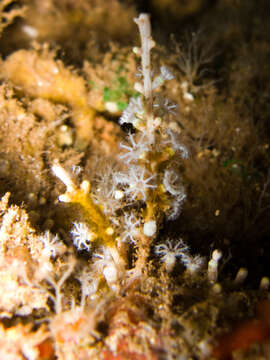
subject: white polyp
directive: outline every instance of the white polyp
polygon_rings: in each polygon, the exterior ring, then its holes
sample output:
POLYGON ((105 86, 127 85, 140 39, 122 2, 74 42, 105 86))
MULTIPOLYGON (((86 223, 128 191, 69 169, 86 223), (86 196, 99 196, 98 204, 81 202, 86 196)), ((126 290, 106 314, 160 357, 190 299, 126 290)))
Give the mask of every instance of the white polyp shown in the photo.
POLYGON ((70 192, 74 191, 75 187, 75 185, 67 171, 60 165, 57 163, 52 166, 52 170, 55 176, 59 178, 66 186, 67 187, 67 191, 70 192))
POLYGON ((234 280, 234 284, 237 285, 241 285, 245 280, 248 274, 248 270, 245 268, 240 268, 238 271, 234 280))
POLYGON ((120 190, 116 190, 114 193, 114 198, 117 200, 119 200, 123 198, 124 196, 124 192, 120 190))
POLYGON ((80 185, 81 191, 82 189, 84 193, 87 194, 89 193, 90 189, 90 184, 88 180, 84 180, 80 185))
POLYGON ((218 264, 215 260, 211 259, 208 263, 208 278, 210 282, 216 282, 218 275, 218 264))
POLYGON ((221 250, 217 249, 215 249, 212 254, 212 260, 216 261, 217 262, 221 259, 222 255, 222 254, 221 250))
POLYGON ((39 34, 37 29, 32 26, 28 25, 23 25, 22 28, 23 32, 31 38, 37 38, 39 34))
POLYGON ((193 102, 194 101, 194 97, 192 93, 187 92, 185 93, 184 93, 183 97, 185 101, 189 102, 193 102))
POLYGON ((103 270, 103 274, 108 284, 112 284, 116 282, 118 278, 118 273, 116 268, 114 264, 112 262, 112 264, 105 266, 103 270))
POLYGON ((200 349, 201 353, 204 358, 209 357, 210 357, 211 354, 213 349, 210 343, 205 340, 201 340, 198 344, 198 348, 200 349))
POLYGON ((60 202, 69 203, 70 202, 70 198, 67 194, 63 194, 58 197, 58 198, 60 202))
POLYGON ((157 230, 157 225, 155 220, 151 220, 149 221, 144 224, 143 231, 144 235, 145 235, 149 237, 150 237, 154 236, 157 230))
POLYGON ((141 53, 141 49, 138 47, 133 47, 132 51, 137 55, 139 55, 140 57, 141 53))
POLYGON ((137 82, 134 84, 134 90, 135 90, 140 93, 143 94, 144 93, 144 89, 141 83, 137 82))
POLYGON ((114 229, 112 227, 108 227, 105 231, 107 235, 109 235, 110 236, 114 234, 114 229))
POLYGON ((162 122, 162 119, 160 117, 156 117, 155 119, 154 117, 154 125, 156 128, 160 126, 162 122))
POLYGON ((86 224, 81 222, 77 222, 73 223, 74 226, 70 233, 71 233, 72 237, 72 240, 77 249, 80 250, 86 249, 86 250, 90 251, 91 246, 91 242, 94 241, 97 236, 95 233, 91 232, 86 224))
POLYGON ((165 259, 165 261, 164 261, 167 272, 171 272, 173 269, 175 265, 176 261, 176 257, 174 253, 168 253, 165 259))
POLYGON ((188 92, 188 83, 189 82, 185 81, 181 83, 180 86, 183 92, 186 93, 188 92))
POLYGON ((167 192, 168 191, 171 195, 175 196, 179 196, 182 192, 183 194, 183 187, 179 181, 179 178, 177 174, 174 170, 165 170, 163 181, 163 184, 167 192))
POLYGON ((197 274, 201 270, 205 263, 205 259, 202 257, 198 255, 196 256, 192 256, 185 254, 184 254, 182 258, 182 261, 186 267, 186 272, 188 275, 193 276, 197 274))
POLYGON ((153 49, 151 48, 155 47, 156 44, 154 40, 152 39, 150 39, 149 44, 150 49, 153 49))
POLYGON ((110 101, 106 102, 105 103, 105 109, 111 113, 116 114, 114 113, 118 113, 119 110, 116 102, 110 101))

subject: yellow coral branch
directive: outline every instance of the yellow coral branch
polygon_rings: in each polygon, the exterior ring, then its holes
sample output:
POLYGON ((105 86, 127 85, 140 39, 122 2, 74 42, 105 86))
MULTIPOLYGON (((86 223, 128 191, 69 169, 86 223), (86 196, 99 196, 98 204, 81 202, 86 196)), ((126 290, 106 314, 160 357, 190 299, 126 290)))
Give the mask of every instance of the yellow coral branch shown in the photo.
POLYGON ((94 203, 91 197, 90 192, 90 183, 87 181, 83 181, 79 187, 77 187, 68 174, 60 165, 56 163, 52 168, 52 170, 57 177, 65 184, 67 188, 67 192, 59 196, 59 200, 63 202, 68 202, 78 204, 81 208, 82 213, 86 223, 89 224, 92 232, 95 233, 97 241, 99 240, 104 245, 111 247, 113 247, 116 242, 116 237, 114 229, 109 221, 103 212, 101 207, 94 203))

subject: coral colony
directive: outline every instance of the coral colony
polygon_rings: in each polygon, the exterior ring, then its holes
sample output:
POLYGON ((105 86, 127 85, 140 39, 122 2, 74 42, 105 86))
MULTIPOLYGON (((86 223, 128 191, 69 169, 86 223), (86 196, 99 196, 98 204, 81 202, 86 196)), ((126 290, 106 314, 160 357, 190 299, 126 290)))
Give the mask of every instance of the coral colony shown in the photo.
MULTIPOLYGON (((156 90, 166 81, 173 79, 172 73, 165 66, 161 66, 159 75, 153 75, 150 56, 151 50, 155 45, 151 37, 151 30, 149 16, 142 13, 135 21, 139 28, 141 39, 142 48, 134 48, 134 52, 141 57, 141 73, 142 81, 135 84, 135 90, 141 94, 137 97, 131 98, 120 119, 120 125, 127 123, 131 124, 135 130, 135 134, 128 134, 126 141, 120 144, 121 151, 119 158, 126 166, 124 171, 113 173, 111 187, 108 202, 116 199, 114 211, 108 212, 104 211, 104 204, 95 202, 92 197, 89 182, 85 181, 78 188, 74 183, 69 175, 57 162, 53 167, 53 173, 67 186, 67 192, 59 197, 60 201, 80 204, 83 212, 85 223, 75 224, 71 233, 75 246, 79 249, 86 249, 93 252, 93 267, 101 271, 106 280, 109 287, 118 288, 117 283, 123 278, 127 265, 127 256, 122 249, 122 243, 130 242, 135 245, 137 259, 131 276, 139 276, 146 264, 149 255, 150 247, 157 235, 159 226, 164 217, 174 219, 179 215, 182 203, 186 196, 179 174, 179 165, 182 159, 188 158, 188 150, 180 141, 178 134, 170 128, 169 114, 175 109, 175 105, 170 103, 168 99, 162 99, 156 94, 156 90), (122 212, 122 219, 116 214, 116 210, 124 207, 127 203, 129 207, 122 212), (99 250, 99 256, 94 252, 99 250)), ((169 247, 166 254, 166 245, 161 249, 159 244, 159 249, 155 253, 163 255, 162 259, 167 265, 171 261, 163 259, 180 257, 181 246, 169 247)), ((184 245, 183 253, 187 251, 184 245)))
MULTIPOLYGON (((131 124, 136 132, 128 134, 125 142, 120 144, 121 153, 118 158, 125 164, 124 171, 114 171, 110 180, 110 190, 107 194, 108 198, 101 203, 91 193, 91 185, 86 179, 78 187, 70 176, 57 161, 52 168, 53 173, 66 185, 66 192, 58 197, 61 202, 79 204, 83 216, 84 222, 75 222, 71 234, 74 246, 79 250, 86 250, 92 254, 92 263, 87 276, 91 276, 91 291, 84 288, 85 282, 81 281, 83 294, 95 293, 99 288, 99 282, 104 278, 108 287, 114 291, 120 291, 120 287, 125 281, 129 283, 140 276, 147 264, 151 246, 156 238, 159 227, 165 217, 170 220, 174 219, 179 215, 182 204, 186 197, 185 191, 179 175, 179 169, 182 159, 187 159, 189 155, 186 147, 180 142, 179 135, 171 129, 169 113, 174 113, 175 105, 170 103, 168 99, 163 100, 154 92, 166 81, 173 79, 172 73, 165 66, 161 66, 159 75, 153 75, 150 56, 151 50, 155 45, 152 39, 149 15, 141 14, 135 21, 139 28, 142 47, 132 49, 141 59, 142 68, 141 72, 142 82, 137 82, 134 87, 141 95, 131 98, 120 119, 120 125, 127 123, 131 124), (128 267, 130 252, 125 244, 129 243, 135 252, 135 263, 133 267, 128 267), (112 206, 107 206, 104 201, 108 202, 112 206)), ((178 257, 191 275, 195 274, 203 267, 204 259, 198 255, 193 257, 189 253, 189 249, 182 239, 175 243, 169 239, 164 243, 155 246, 155 253, 160 259, 168 273, 172 271, 178 257)), ((217 279, 218 261, 221 257, 221 252, 215 250, 209 263, 208 276, 210 281, 214 283, 217 279)), ((101 178, 99 186, 103 186, 101 178)), ((85 295, 82 302, 85 303, 85 295)))

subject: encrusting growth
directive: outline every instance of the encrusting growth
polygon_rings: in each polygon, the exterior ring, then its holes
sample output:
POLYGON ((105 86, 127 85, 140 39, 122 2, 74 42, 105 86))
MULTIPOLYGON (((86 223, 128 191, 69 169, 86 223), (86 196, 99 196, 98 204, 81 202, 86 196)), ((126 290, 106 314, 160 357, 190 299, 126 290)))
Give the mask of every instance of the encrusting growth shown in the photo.
POLYGON ((93 123, 95 112, 88 104, 87 93, 87 89, 83 79, 70 69, 65 66, 60 60, 55 61, 55 53, 49 50, 47 44, 42 47, 37 47, 33 50, 20 50, 10 55, 5 62, 1 65, 0 78, 9 79, 31 97, 36 98, 49 100, 56 103, 67 104, 71 109, 72 118, 76 129, 78 145, 82 149, 92 135, 93 123))

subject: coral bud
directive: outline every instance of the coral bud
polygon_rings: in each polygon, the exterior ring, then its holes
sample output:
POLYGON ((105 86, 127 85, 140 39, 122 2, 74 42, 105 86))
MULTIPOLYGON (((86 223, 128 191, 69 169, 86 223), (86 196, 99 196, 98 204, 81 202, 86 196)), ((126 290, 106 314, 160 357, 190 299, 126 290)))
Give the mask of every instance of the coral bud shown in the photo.
POLYGON ((82 189, 84 193, 87 194, 90 192, 90 185, 89 181, 85 180, 80 184, 81 191, 82 189))
POLYGON ((155 220, 151 220, 151 221, 146 222, 144 225, 143 231, 146 236, 151 237, 155 235, 157 229, 157 225, 155 220))
POLYGON ((112 227, 108 227, 105 231, 107 235, 113 235, 114 233, 114 229, 112 227))
POLYGON ((116 268, 113 263, 109 265, 105 266, 103 270, 103 274, 105 278, 108 283, 108 284, 112 284, 116 282, 118 278, 118 273, 116 268))
POLYGON ((144 93, 144 89, 142 84, 138 82, 137 81, 134 85, 134 89, 140 93, 143 94, 144 93))
POLYGON ((57 162, 52 166, 52 170, 55 176, 57 177, 66 185, 67 189, 68 192, 72 192, 75 188, 75 185, 67 171, 59 164, 57 162))
POLYGON ((208 263, 208 278, 210 282, 214 283, 217 281, 218 275, 218 263, 222 256, 222 252, 219 250, 217 249, 213 251, 211 260, 208 263))
POLYGON ((135 54, 139 56, 141 56, 141 48, 137 47, 133 47, 133 49, 132 49, 135 54))
POLYGON ((114 193, 114 198, 117 200, 119 200, 123 198, 124 196, 124 192, 120 190, 116 190, 114 193))
POLYGON ((67 194, 63 194, 58 197, 58 198, 60 202, 69 203, 71 201, 69 196, 67 194))
POLYGON ((270 281, 268 277, 262 277, 261 281, 260 282, 260 290, 269 290, 270 281))
POLYGON ((237 285, 241 285, 245 280, 248 274, 248 270, 245 268, 240 268, 238 271, 234 280, 234 284, 237 285))
POLYGON ((186 102, 193 102, 194 101, 194 97, 193 94, 192 94, 188 92, 186 92, 183 97, 186 102))

